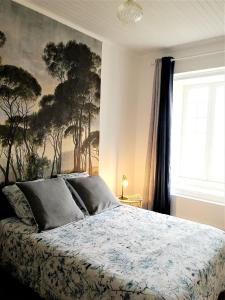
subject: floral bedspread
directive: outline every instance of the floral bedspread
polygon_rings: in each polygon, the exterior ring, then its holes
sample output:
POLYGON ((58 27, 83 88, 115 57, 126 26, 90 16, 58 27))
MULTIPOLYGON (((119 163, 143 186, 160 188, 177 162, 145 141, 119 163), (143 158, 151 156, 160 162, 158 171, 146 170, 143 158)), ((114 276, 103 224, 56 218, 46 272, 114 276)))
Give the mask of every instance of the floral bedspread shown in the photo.
POLYGON ((25 225, 14 218, 7 219, 0 221, 0 264, 9 266, 18 278, 38 292, 44 299, 79 299, 83 300, 106 299, 121 299, 182 300, 186 299, 193 300, 216 300, 220 292, 225 290, 225 233, 212 227, 128 206, 121 206, 97 215, 88 217, 75 223, 71 223, 58 228, 40 233, 36 233, 34 227, 25 225))

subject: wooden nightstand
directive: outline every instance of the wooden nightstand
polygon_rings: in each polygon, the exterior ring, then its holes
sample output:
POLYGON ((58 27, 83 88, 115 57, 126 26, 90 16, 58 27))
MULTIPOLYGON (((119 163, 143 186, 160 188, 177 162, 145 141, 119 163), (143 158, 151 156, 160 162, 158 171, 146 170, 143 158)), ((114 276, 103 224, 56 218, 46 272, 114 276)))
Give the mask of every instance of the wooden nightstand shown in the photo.
POLYGON ((135 195, 127 195, 125 196, 129 199, 119 199, 120 202, 124 204, 133 206, 137 207, 142 208, 142 204, 143 200, 141 196, 142 195, 137 194, 135 195))

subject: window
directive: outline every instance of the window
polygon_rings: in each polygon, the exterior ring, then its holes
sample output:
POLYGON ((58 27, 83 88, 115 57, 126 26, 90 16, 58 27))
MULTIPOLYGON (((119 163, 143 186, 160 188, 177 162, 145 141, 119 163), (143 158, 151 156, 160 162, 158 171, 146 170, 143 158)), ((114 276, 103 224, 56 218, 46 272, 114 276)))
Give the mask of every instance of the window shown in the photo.
POLYGON ((184 75, 175 75, 174 82, 174 97, 172 123, 172 136, 171 167, 172 183, 171 181, 172 194, 179 194, 196 198, 224 203, 224 171, 225 165, 224 158, 225 153, 224 145, 225 125, 224 121, 225 109, 224 103, 225 101, 225 69, 219 69, 202 72, 194 72, 184 75))

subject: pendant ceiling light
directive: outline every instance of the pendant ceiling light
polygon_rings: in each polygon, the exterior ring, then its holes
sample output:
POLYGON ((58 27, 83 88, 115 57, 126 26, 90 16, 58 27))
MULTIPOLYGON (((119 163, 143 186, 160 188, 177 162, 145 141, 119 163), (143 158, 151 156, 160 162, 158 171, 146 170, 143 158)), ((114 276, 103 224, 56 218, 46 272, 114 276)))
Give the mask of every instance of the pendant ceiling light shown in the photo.
POLYGON ((118 7, 117 16, 119 20, 123 23, 128 24, 135 23, 141 20, 143 16, 143 10, 141 6, 134 0, 124 0, 124 2, 118 7))

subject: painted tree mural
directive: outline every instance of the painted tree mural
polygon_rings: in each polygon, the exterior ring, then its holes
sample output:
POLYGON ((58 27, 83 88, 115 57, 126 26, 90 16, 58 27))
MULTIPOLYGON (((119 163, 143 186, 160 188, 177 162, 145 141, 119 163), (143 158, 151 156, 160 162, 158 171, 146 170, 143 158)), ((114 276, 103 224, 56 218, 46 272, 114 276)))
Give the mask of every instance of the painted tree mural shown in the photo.
MULTIPOLYGON (((98 170, 99 148, 99 135, 98 124, 100 108, 100 86, 101 58, 99 54, 92 51, 90 47, 84 43, 78 42, 74 39, 63 42, 46 42, 40 53, 43 68, 41 69, 54 85, 50 93, 45 94, 38 79, 22 66, 18 65, 3 64, 5 60, 4 53, 0 55, 0 167, 2 182, 7 185, 11 181, 29 180, 45 176, 50 177, 62 172, 81 171, 87 171, 91 174, 96 174, 98 170), (67 168, 64 161, 66 157, 70 157, 69 164, 67 158, 67 168)), ((6 47, 8 39, 4 30, 0 30, 0 48, 6 47)))
POLYGON ((91 124, 92 118, 99 114, 100 86, 100 57, 97 57, 85 44, 77 44, 76 41, 69 41, 65 46, 62 42, 57 45, 50 43, 45 47, 43 57, 50 75, 56 77, 60 84, 56 87, 54 96, 52 98, 52 104, 56 110, 63 112, 63 116, 57 117, 58 124, 59 138, 57 142, 56 148, 59 148, 57 160, 58 168, 58 172, 61 172, 60 165, 60 147, 63 136, 62 133, 66 136, 71 135, 73 139, 74 149, 74 169, 79 171, 88 169, 89 173, 92 173, 92 146, 90 143, 88 147, 83 147, 84 140, 89 141, 88 137, 92 134, 91 129, 91 124))

